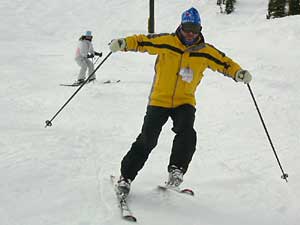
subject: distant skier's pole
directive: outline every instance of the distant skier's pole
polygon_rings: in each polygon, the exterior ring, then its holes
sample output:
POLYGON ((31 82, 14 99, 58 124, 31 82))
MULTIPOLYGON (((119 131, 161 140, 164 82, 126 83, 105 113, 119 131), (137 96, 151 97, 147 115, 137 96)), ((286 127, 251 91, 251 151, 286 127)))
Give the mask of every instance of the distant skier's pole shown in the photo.
POLYGON ((71 100, 79 91, 88 81, 90 77, 91 78, 100 67, 107 59, 112 53, 111 51, 102 61, 96 68, 88 77, 78 88, 72 95, 65 103, 57 112, 50 120, 46 120, 45 123, 46 123, 45 128, 48 126, 52 126, 52 122, 56 117, 63 109, 71 100))
POLYGON ((101 56, 97 56, 99 57, 95 60, 96 61, 92 63, 95 65, 101 56))
POLYGON ((258 113, 263 126, 267 136, 270 144, 271 146, 277 161, 282 173, 282 174, 281 178, 286 180, 286 182, 288 182, 287 177, 288 179, 288 174, 284 172, 281 164, 280 161, 276 152, 273 144, 269 134, 268 132, 262 116, 261 114, 258 106, 253 93, 249 84, 247 84, 247 86, 249 90, 253 100, 258 113))

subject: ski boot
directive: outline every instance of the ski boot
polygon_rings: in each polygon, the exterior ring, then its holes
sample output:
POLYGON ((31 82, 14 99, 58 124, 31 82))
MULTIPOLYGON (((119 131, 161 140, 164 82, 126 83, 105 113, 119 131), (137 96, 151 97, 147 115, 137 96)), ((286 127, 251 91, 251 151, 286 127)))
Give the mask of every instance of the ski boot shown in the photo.
POLYGON ((183 173, 182 169, 177 167, 178 166, 172 165, 169 169, 169 178, 167 182, 166 183, 167 186, 175 189, 179 189, 180 184, 183 182, 183 173))
POLYGON ((84 83, 85 80, 83 79, 78 79, 77 81, 72 84, 77 86, 81 85, 83 83, 84 83))
POLYGON ((119 180, 117 182, 117 188, 119 193, 118 193, 122 198, 126 198, 128 195, 130 191, 131 180, 129 179, 127 179, 122 176, 120 176, 119 180))

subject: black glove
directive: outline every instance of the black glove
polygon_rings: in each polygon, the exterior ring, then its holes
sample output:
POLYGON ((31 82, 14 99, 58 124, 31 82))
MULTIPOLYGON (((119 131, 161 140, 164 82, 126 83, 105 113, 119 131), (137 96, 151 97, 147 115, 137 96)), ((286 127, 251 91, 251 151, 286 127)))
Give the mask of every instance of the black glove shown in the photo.
POLYGON ((88 54, 87 58, 94 58, 95 55, 93 54, 88 54))
POLYGON ((101 53, 94 51, 96 52, 94 52, 96 56, 102 57, 102 52, 99 52, 101 53))

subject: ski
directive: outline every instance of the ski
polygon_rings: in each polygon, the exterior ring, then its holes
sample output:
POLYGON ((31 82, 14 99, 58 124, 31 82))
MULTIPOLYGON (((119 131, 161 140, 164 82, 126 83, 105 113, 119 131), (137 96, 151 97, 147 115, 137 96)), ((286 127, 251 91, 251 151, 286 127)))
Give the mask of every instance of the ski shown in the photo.
MULTIPOLYGON (((77 87, 81 85, 82 83, 79 84, 75 82, 76 83, 71 84, 63 83, 60 84, 60 86, 75 87, 77 87)), ((106 80, 104 81, 100 82, 103 84, 105 84, 118 83, 122 80, 106 80)), ((91 82, 92 82, 94 81, 91 81, 87 82, 87 84, 91 82)))
MULTIPOLYGON (((61 86, 76 87, 77 87, 83 84, 84 83, 79 83, 75 82, 72 84, 65 84, 63 83, 59 85, 61 86)), ((95 79, 94 79, 90 81, 85 81, 87 80, 83 81, 87 83, 86 84, 90 83, 95 81, 95 79)))
POLYGON ((62 86, 73 87, 77 87, 81 85, 79 84, 74 83, 72 84, 65 84, 63 83, 58 85, 62 86))
POLYGON ((104 84, 117 83, 118 83, 122 80, 107 80, 102 82, 104 84))
POLYGON ((166 185, 158 185, 158 189, 163 191, 167 191, 168 190, 183 194, 188 194, 186 195, 194 196, 194 192, 193 190, 188 188, 182 189, 170 186, 169 186, 165 184, 166 185))
POLYGON ((135 222, 137 221, 136 217, 133 215, 131 211, 127 202, 127 200, 126 196, 122 196, 117 189, 116 184, 116 177, 112 175, 111 176, 111 181, 114 188, 114 190, 116 194, 119 206, 119 207, 121 211, 122 218, 128 221, 135 222))

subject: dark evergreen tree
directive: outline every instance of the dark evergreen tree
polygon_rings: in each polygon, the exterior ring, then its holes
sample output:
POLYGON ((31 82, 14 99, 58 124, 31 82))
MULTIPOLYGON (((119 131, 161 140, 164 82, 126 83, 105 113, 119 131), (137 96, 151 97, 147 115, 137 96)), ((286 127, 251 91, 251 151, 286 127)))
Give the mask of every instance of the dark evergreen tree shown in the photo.
POLYGON ((227 0, 217 0, 217 5, 225 4, 225 1, 227 0))
POLYGON ((236 0, 226 0, 225 7, 225 12, 228 14, 232 13, 234 10, 234 5, 236 2, 236 0))
POLYGON ((300 15, 300 0, 289 0, 288 4, 289 8, 288 15, 300 15))
POLYGON ((268 12, 267 17, 268 19, 273 18, 277 18, 286 16, 286 6, 287 0, 270 0, 269 3, 268 8, 268 12))

